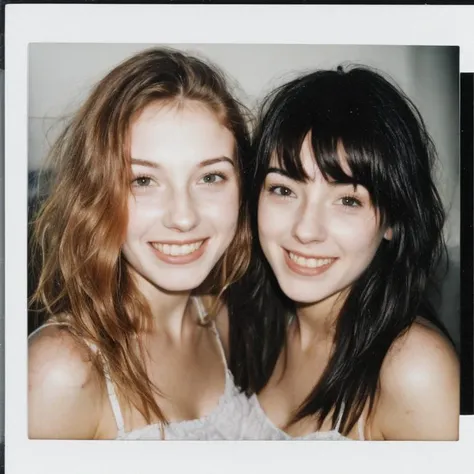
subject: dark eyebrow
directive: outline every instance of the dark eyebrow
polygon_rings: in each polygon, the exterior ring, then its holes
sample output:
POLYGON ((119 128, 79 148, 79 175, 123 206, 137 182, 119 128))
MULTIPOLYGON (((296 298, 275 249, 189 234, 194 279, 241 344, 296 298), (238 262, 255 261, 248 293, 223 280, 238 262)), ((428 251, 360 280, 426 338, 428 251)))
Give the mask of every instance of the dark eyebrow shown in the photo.
MULTIPOLYGON (((355 181, 344 181, 331 179, 326 182, 332 187, 351 186, 353 186, 355 192, 356 188, 356 187, 360 185, 361 184, 355 181)), ((295 180, 287 171, 281 168, 270 167, 267 172, 267 175, 271 173, 275 173, 281 175, 290 179, 295 180)))
MULTIPOLYGON (((233 167, 235 166, 234 161, 227 157, 223 156, 222 157, 218 157, 205 160, 199 163, 198 167, 202 168, 203 167, 215 164, 221 162, 226 162, 230 163, 233 167)), ((160 164, 154 161, 147 160, 136 158, 131 158, 131 165, 137 165, 157 169, 161 168, 160 164)))
POLYGON ((293 179, 287 171, 281 168, 270 167, 267 171, 267 175, 271 173, 275 173, 281 175, 290 179, 293 179))
POLYGON ((344 181, 330 180, 326 182, 328 183, 328 185, 332 187, 351 186, 354 188, 354 192, 356 190, 357 186, 359 186, 361 184, 355 181, 344 181))

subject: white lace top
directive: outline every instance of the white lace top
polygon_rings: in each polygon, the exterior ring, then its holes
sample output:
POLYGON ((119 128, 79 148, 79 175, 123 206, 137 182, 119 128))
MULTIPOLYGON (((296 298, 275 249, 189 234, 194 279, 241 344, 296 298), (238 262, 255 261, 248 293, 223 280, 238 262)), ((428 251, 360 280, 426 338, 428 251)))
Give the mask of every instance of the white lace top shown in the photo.
MULTIPOLYGON (((249 415, 250 411, 249 399, 236 386, 232 375, 227 367, 225 353, 216 327, 212 323, 212 329, 216 336, 224 364, 225 370, 225 388, 215 408, 207 415, 202 418, 169 423, 163 427, 164 439, 169 440, 234 440, 243 439, 241 430, 245 425, 244 418, 249 415)), ((104 374, 108 395, 117 426, 117 440, 162 440, 162 433, 159 424, 153 424, 126 432, 122 413, 115 389, 108 372, 107 362, 103 361, 104 374)), ((205 311, 199 299, 194 299, 200 318, 205 317, 205 311)), ((29 337, 31 337, 42 328, 53 325, 64 325, 64 323, 56 322, 49 322, 34 331, 29 337)), ((97 351, 96 347, 89 344, 93 351, 97 351)))
MULTIPOLYGON (((228 368, 224 350, 216 327, 212 323, 212 329, 217 339, 225 369, 225 388, 215 408, 207 415, 198 419, 175 422, 171 422, 164 426, 164 440, 171 440, 335 440, 349 440, 338 432, 342 416, 342 409, 335 429, 327 432, 316 432, 300 437, 293 437, 277 427, 266 415, 259 403, 256 394, 249 398, 235 385, 233 376, 228 368)), ((161 440, 162 436, 159 424, 153 424, 129 431, 125 430, 123 417, 114 386, 109 376, 106 360, 104 363, 104 374, 108 395, 117 426, 117 440, 161 440)), ((205 316, 205 311, 199 299, 194 298, 201 319, 205 316)), ((48 322, 33 332, 30 337, 44 327, 52 325, 65 325, 58 322, 48 322)), ((358 422, 360 440, 364 439, 362 419, 358 422)), ((96 347, 90 345, 91 349, 97 351, 96 347)))
MULTIPOLYGON (((330 440, 335 441, 339 440, 344 441, 352 439, 342 435, 339 431, 344 409, 344 406, 340 413, 334 430, 328 431, 318 431, 302 436, 295 437, 290 435, 276 426, 267 416, 260 404, 255 394, 249 398, 249 410, 244 421, 244 427, 242 431, 243 439, 266 440, 330 440)), ((359 440, 364 440, 364 435, 363 418, 358 419, 358 430, 359 440)))
MULTIPOLYGON (((213 323, 212 329, 216 335, 225 365, 225 388, 215 408, 207 415, 198 419, 175 422, 171 422, 164 426, 164 440, 235 440, 242 439, 241 428, 245 423, 244 419, 250 414, 250 406, 249 399, 236 386, 232 375, 227 366, 224 351, 217 331, 213 323)), ((131 431, 125 431, 123 419, 116 395, 111 380, 106 377, 109 398, 112 406, 118 429, 117 439, 128 440, 156 440, 162 438, 159 424, 153 424, 131 431)))

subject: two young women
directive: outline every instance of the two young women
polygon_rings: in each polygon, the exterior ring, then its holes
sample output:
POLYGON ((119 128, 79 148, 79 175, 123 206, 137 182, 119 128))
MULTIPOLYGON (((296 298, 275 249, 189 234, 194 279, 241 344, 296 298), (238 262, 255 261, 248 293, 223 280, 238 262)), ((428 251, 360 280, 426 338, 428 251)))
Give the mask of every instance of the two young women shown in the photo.
POLYGON ((293 437, 332 439, 456 439, 459 419, 459 379, 456 355, 426 306, 423 294, 442 252, 444 213, 430 173, 435 153, 421 118, 409 100, 376 73, 363 69, 314 72, 283 86, 267 98, 251 147, 244 110, 229 92, 220 71, 200 60, 169 49, 153 49, 136 55, 112 70, 97 86, 51 150, 56 182, 35 223, 35 235, 44 263, 34 300, 43 304, 51 318, 29 338, 29 437, 34 438, 99 439, 289 439, 293 437))

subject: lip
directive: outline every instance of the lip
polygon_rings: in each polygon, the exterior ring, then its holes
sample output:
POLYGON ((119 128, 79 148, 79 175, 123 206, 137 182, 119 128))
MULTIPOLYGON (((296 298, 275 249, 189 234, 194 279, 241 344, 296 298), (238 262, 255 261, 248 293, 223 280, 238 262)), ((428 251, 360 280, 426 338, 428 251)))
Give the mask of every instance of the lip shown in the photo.
POLYGON ((295 273, 302 276, 317 276, 322 274, 328 270, 337 260, 337 258, 324 256, 319 256, 309 255, 303 254, 299 252, 291 251, 291 253, 304 258, 325 259, 331 258, 332 261, 324 265, 317 267, 313 268, 305 267, 299 265, 291 259, 289 255, 290 251, 284 248, 282 248, 286 265, 287 265, 290 270, 295 273))
POLYGON ((166 263, 176 265, 183 265, 191 263, 197 260, 204 254, 209 238, 199 239, 176 241, 165 241, 153 242, 156 243, 171 245, 183 245, 195 243, 201 241, 203 241, 202 245, 195 251, 189 254, 185 255, 178 255, 174 256, 165 254, 157 249, 149 242, 149 246, 157 258, 166 263))
POLYGON ((180 240, 171 240, 167 241, 167 240, 154 241, 153 243, 157 243, 166 245, 183 245, 192 244, 198 242, 204 242, 209 238, 202 238, 198 239, 180 240))

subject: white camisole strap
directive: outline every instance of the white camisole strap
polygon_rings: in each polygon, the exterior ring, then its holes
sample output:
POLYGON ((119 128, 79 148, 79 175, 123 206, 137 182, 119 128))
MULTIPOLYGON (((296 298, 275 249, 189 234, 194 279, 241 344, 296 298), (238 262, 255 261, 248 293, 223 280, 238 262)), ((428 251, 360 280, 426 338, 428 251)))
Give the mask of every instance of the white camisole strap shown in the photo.
MULTIPOLYGON (((361 416, 358 420, 357 422, 359 439, 363 441, 365 439, 364 434, 364 427, 363 416, 361 416)), ((335 430, 339 433, 340 431, 340 427, 345 408, 345 404, 343 401, 341 404, 341 409, 338 418, 336 422, 335 430)))
MULTIPOLYGON (((216 337, 220 352, 223 363, 226 369, 226 375, 227 373, 227 361, 225 352, 221 338, 218 331, 214 319, 211 324, 212 331, 213 331, 216 337)), ((203 322, 208 315, 208 314, 200 298, 193 295, 192 299, 197 309, 200 320, 203 322)))
POLYGON ((107 361, 103 358, 95 344, 85 341, 91 350, 100 357, 102 364, 104 377, 108 396, 111 406, 116 423, 118 432, 118 436, 125 434, 125 428, 124 421, 117 395, 112 381, 109 374, 109 367, 107 361))
POLYGON ((216 338, 219 348, 223 363, 226 369, 226 375, 227 373, 227 369, 228 369, 226 356, 222 341, 214 321, 212 323, 212 329, 215 334, 216 338))
POLYGON ((208 313, 205 308, 202 302, 200 297, 196 296, 192 296, 191 298, 195 306, 198 313, 198 316, 202 324, 203 322, 204 324, 205 319, 208 315, 208 313))
POLYGON ((340 432, 340 428, 344 412, 345 408, 345 404, 343 401, 341 404, 341 408, 337 419, 335 427, 335 431, 340 432))
POLYGON ((116 423, 118 432, 116 436, 121 436, 125 434, 125 428, 124 421, 117 395, 115 390, 114 385, 110 377, 106 361, 102 358, 104 369, 104 375, 108 396, 116 423))
POLYGON ((365 440, 364 431, 364 424, 363 417, 362 414, 358 421, 358 426, 359 440, 363 441, 365 440))
POLYGON ((37 328, 29 334, 28 339, 35 335, 36 334, 41 330, 46 327, 51 326, 65 326, 69 325, 65 322, 54 321, 50 321, 43 324, 37 328))
POLYGON ((106 360, 102 356, 98 350, 97 346, 89 341, 85 340, 85 342, 90 349, 95 354, 100 358, 102 365, 104 378, 105 380, 108 396, 116 423, 118 431, 118 435, 121 435, 125 433, 124 426, 124 422, 120 407, 114 386, 111 380, 109 373, 109 368, 106 360))

